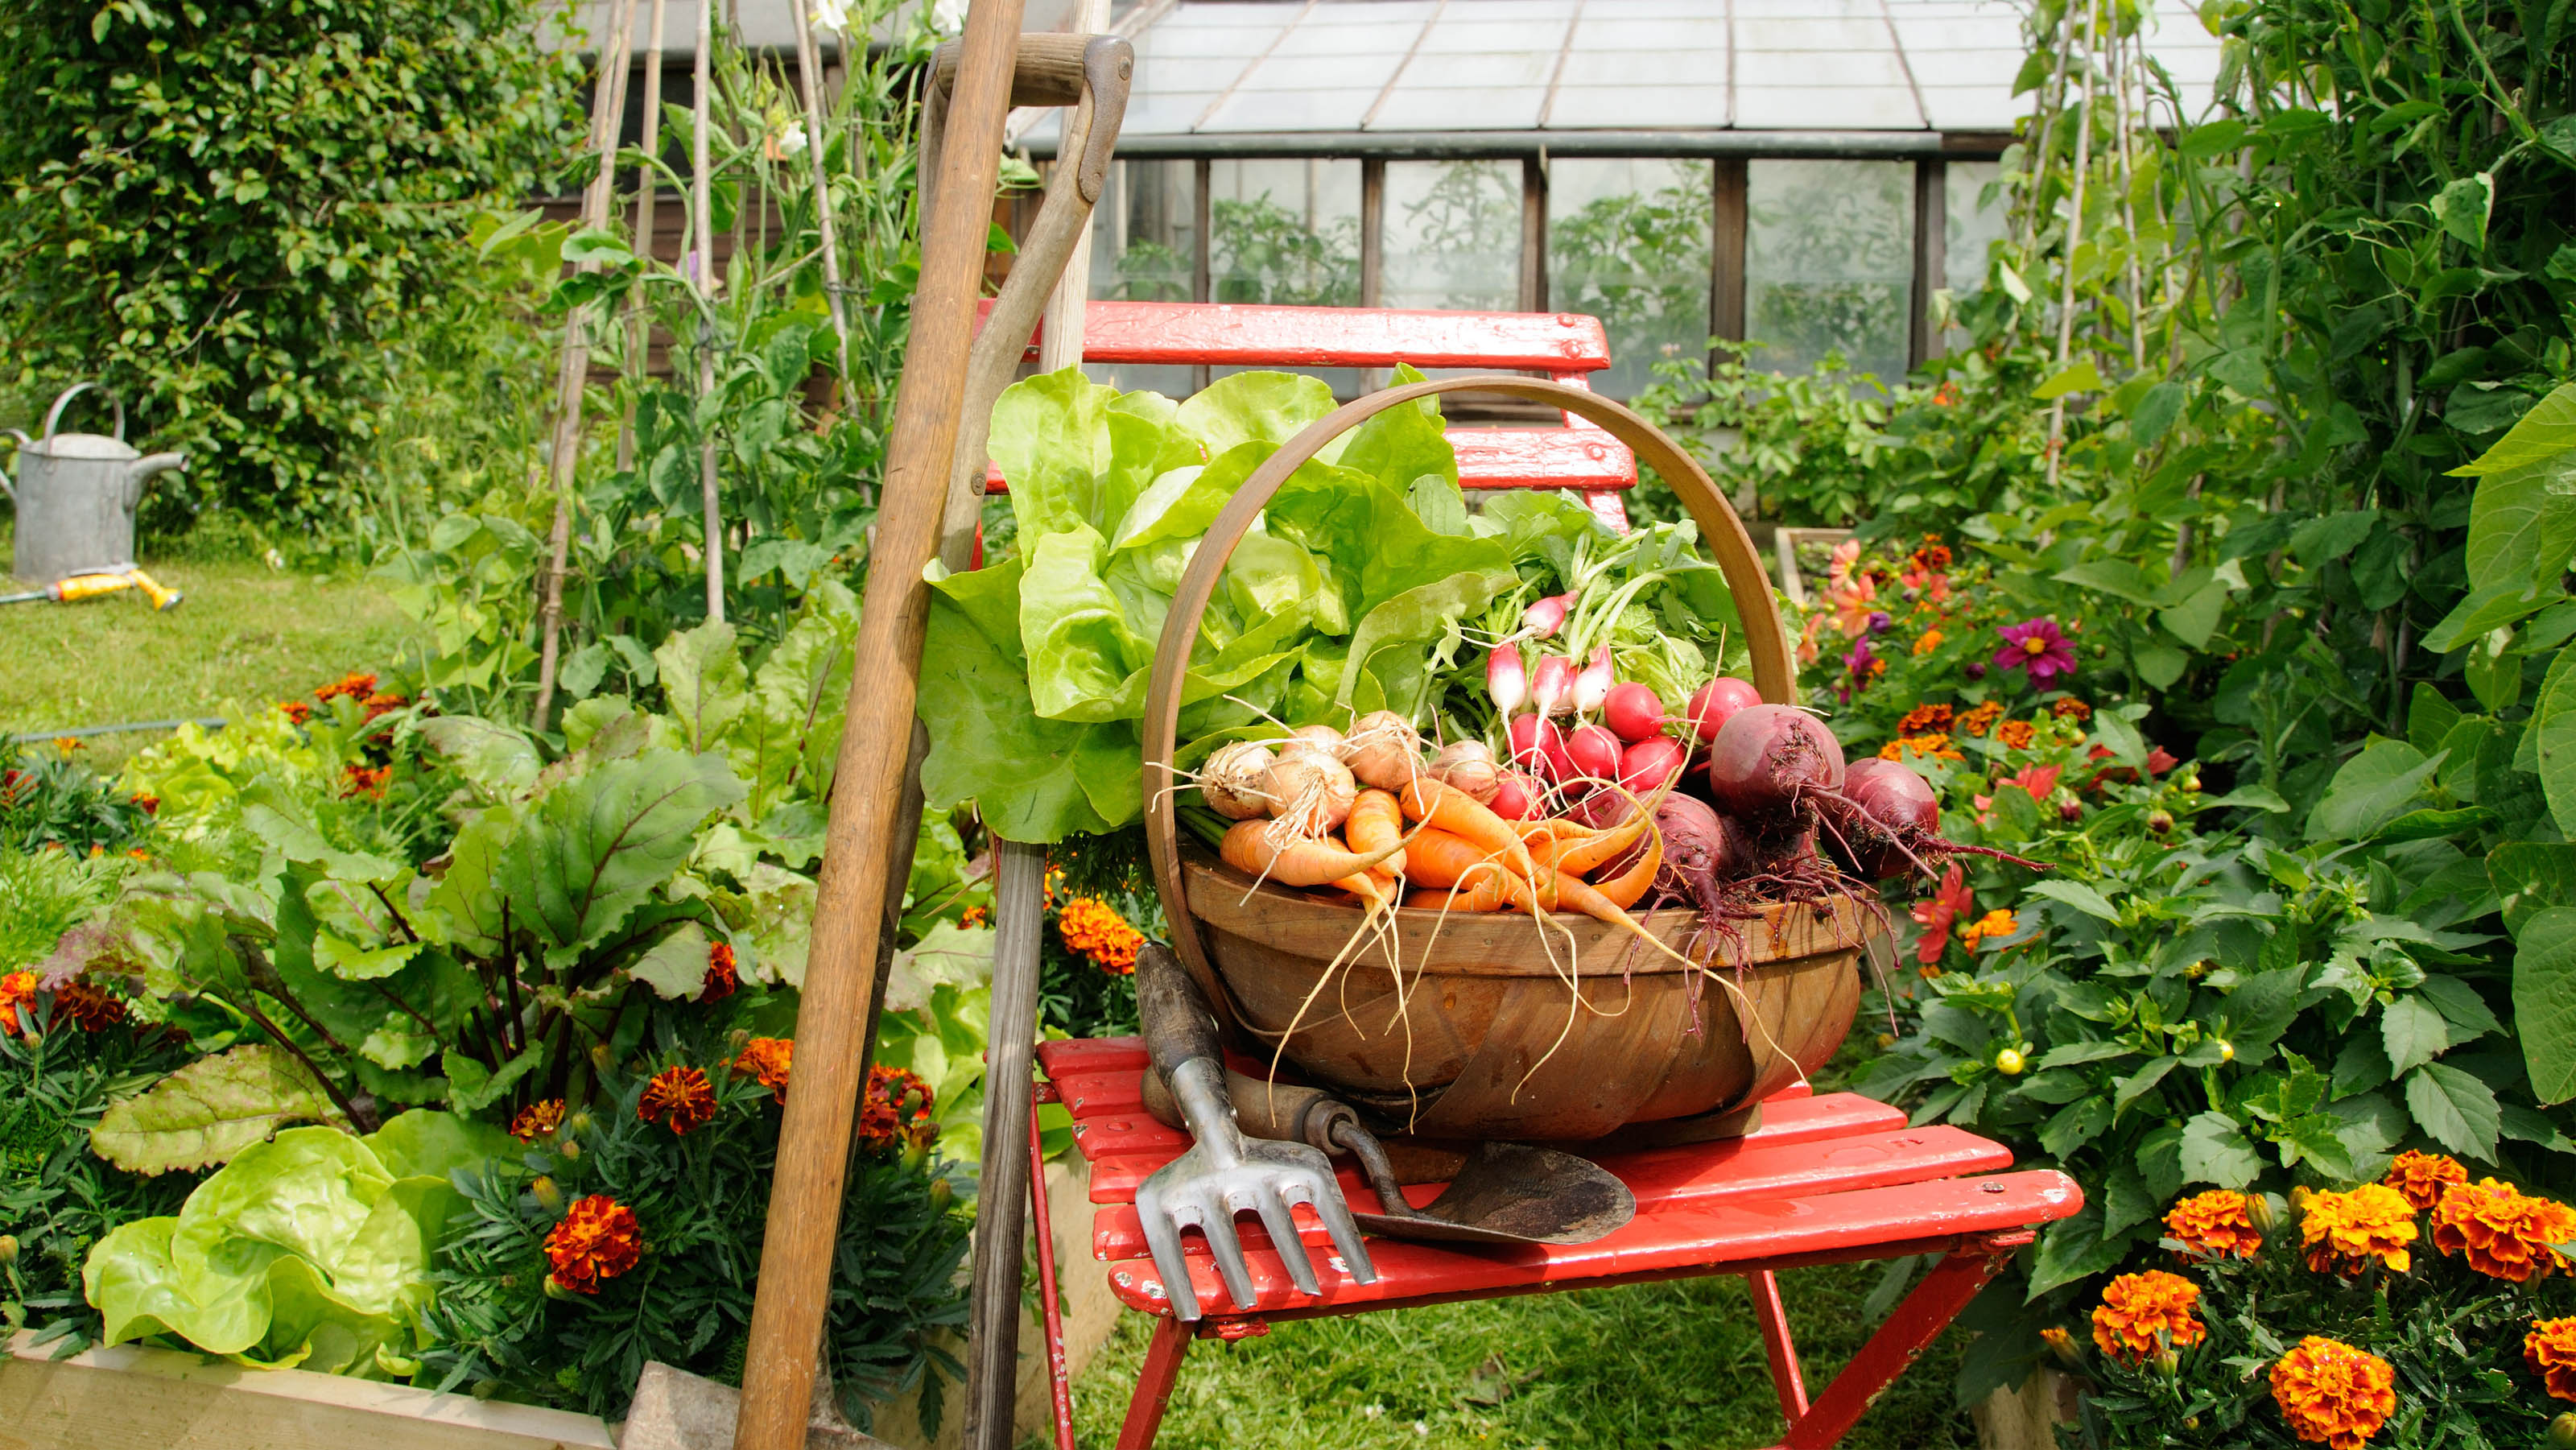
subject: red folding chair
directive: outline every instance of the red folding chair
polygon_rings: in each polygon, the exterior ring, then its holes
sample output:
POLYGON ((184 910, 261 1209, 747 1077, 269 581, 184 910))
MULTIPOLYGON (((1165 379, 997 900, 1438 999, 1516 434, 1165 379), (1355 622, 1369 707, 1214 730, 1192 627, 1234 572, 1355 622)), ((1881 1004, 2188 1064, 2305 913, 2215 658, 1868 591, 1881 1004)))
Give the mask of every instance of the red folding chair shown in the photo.
MULTIPOLYGON (((1812 1097, 1803 1086, 1766 1100, 1759 1128, 1739 1139, 1623 1154, 1601 1160, 1636 1194, 1636 1219, 1600 1242, 1565 1248, 1471 1251, 1377 1238, 1370 1246, 1379 1279, 1362 1287, 1343 1274, 1320 1225, 1303 1226, 1325 1284, 1317 1297, 1299 1294, 1259 1226, 1237 1222, 1258 1295, 1251 1311, 1235 1311, 1202 1245, 1189 1259, 1200 1302, 1214 1308, 1193 1327, 1175 1320, 1132 1204, 1138 1186, 1191 1141, 1145 1113, 1139 1090, 1148 1059, 1138 1038, 1041 1043, 1036 1100, 1062 1102, 1072 1114, 1075 1145, 1092 1167, 1093 1247, 1122 1303, 1157 1317, 1156 1331, 1117 1444, 1124 1450, 1152 1445, 1192 1338, 1256 1337, 1277 1321, 1726 1273, 1747 1279, 1788 1430, 1777 1450, 1824 1450, 1840 1441, 1869 1404, 2042 1225, 2080 1210, 2081 1190, 2054 1170, 2011 1172, 2008 1149, 1950 1126, 1909 1128, 1903 1112, 1849 1093, 1812 1097), (1933 1256, 1936 1265, 1824 1391, 1809 1399, 1776 1282, 1780 1269, 1913 1255, 1933 1256)), ((1083 355, 1091 363, 1320 369, 1413 366, 1535 372, 1576 387, 1611 361, 1601 323, 1579 315, 1096 302, 1088 307, 1083 355)), ((1637 481, 1632 452, 1597 428, 1568 414, 1564 427, 1450 429, 1463 489, 1572 488, 1615 528, 1627 527, 1619 494, 1637 481)), ((1036 1113, 1030 1136, 1034 1224, 1058 1450, 1076 1450, 1036 1113)), ((1347 1199, 1364 1209, 1378 1200, 1354 1169, 1339 1175, 1347 1199)), ((1407 1187, 1416 1205, 1430 1202, 1444 1184, 1407 1187)))

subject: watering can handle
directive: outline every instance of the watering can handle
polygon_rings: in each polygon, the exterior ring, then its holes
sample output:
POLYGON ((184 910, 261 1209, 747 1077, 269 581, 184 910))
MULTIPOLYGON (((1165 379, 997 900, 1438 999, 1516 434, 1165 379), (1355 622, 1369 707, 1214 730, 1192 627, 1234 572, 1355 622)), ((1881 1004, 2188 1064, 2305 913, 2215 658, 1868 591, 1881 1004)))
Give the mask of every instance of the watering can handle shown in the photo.
MULTIPOLYGON (((0 473, 0 495, 5 495, 14 506, 16 498, 13 483, 6 473, 0 473)), ((8 428, 4 431, 15 439, 21 453, 34 442, 22 431, 15 428, 8 428)))
MULTIPOLYGON (((55 435, 59 420, 71 400, 82 392, 101 388, 95 381, 84 381, 73 385, 57 397, 46 417, 42 436, 48 440, 55 435)), ((125 416, 121 401, 111 394, 102 391, 102 395, 108 398, 115 412, 114 437, 123 442, 125 430, 125 416)))

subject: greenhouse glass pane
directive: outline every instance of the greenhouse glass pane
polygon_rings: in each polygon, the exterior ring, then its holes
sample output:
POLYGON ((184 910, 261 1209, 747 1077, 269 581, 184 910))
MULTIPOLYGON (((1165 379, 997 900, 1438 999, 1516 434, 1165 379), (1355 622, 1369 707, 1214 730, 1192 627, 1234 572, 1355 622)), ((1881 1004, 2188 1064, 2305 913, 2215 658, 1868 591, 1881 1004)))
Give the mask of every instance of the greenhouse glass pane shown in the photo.
POLYGON ((1391 162, 1386 166, 1383 253, 1385 307, 1508 311, 1518 305, 1522 203, 1521 166, 1517 160, 1391 162))
POLYGON ((1599 316, 1608 331, 1613 366, 1591 379, 1595 390, 1624 399, 1653 381, 1652 365, 1670 359, 1697 361, 1705 358, 1709 329, 1713 210, 1711 165, 1702 159, 1556 159, 1549 168, 1549 302, 1552 310, 1599 316))
MULTIPOLYGON (((1263 158, 1210 162, 1211 300, 1216 302, 1324 306, 1359 305, 1361 164, 1357 159, 1263 158)), ((1358 393, 1360 376, 1356 369, 1313 370, 1340 395, 1358 393)))
POLYGON ((1806 371, 1835 351, 1853 368, 1892 382, 1906 374, 1911 330, 1913 171, 1911 162, 1757 159, 1749 162, 1746 303, 1748 337, 1764 345, 1751 359, 1753 365, 1785 372, 1806 371))
POLYGON ((2004 236, 2007 222, 2003 200, 1999 195, 1992 204, 1980 205, 1982 195, 1999 174, 1999 163, 1984 161, 1952 161, 1947 164, 1944 185, 1946 223, 1944 244, 1945 284, 1956 296, 1964 297, 1980 289, 1986 277, 1989 245, 2004 236))
MULTIPOLYGON (((1089 295, 1101 300, 1190 302, 1196 253, 1193 163, 1187 160, 1130 160, 1113 162, 1094 213, 1089 295)), ((1189 394, 1194 374, 1190 367, 1125 364, 1087 364, 1085 371, 1096 380, 1126 389, 1148 388, 1178 397, 1189 394)))

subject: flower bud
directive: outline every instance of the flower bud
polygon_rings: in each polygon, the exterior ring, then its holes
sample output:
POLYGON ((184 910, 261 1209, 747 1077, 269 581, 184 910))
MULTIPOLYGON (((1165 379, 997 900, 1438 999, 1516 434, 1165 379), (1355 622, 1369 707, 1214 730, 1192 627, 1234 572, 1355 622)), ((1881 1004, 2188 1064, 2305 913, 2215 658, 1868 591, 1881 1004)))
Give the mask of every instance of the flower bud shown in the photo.
POLYGON ((2070 1371, 2080 1372, 2083 1367, 2081 1355, 2069 1331, 2059 1325, 2041 1329, 2040 1335, 2062 1367, 2070 1371))
POLYGON ((1997 1053, 1994 1060, 1995 1069, 2000 1073, 2007 1076, 2017 1076, 2025 1070, 2026 1062, 2023 1053, 2013 1048, 2005 1048, 1997 1053))
POLYGON ((2258 1232, 2268 1236, 2276 1224, 2278 1215, 2271 1195, 2262 1193, 2246 1193, 2244 1198, 2248 1221, 2258 1232))
POLYGON ((2203 789, 2199 774, 2195 771, 2185 776, 2179 783, 2181 789, 2187 793, 2198 793, 2203 789))
POLYGON ((2149 812, 2146 821, 2149 830, 2155 834, 2162 835, 2170 833, 2174 827, 2175 821, 2170 812, 2160 809, 2149 812))
POLYGON ((2215 1044, 2221 1063, 2231 1062, 2235 1055, 2235 1050, 2231 1042, 2224 1039, 2216 1039, 2215 1044))
POLYGON ((604 1074, 614 1067, 614 1056, 607 1044, 603 1042, 593 1044, 589 1054, 595 1069, 604 1074))
POLYGON ((743 1028, 736 1028, 727 1034, 725 1055, 728 1059, 739 1057, 746 1049, 751 1038, 750 1032, 743 1028))
POLYGON ((2186 1416, 2182 1423, 2184 1429, 2188 1432, 2196 1432, 2200 1427, 2200 1421, 2197 1415, 2186 1416))
POLYGON ((1894 1049, 1898 1040, 1893 1033, 1879 1033, 1875 1039, 1877 1048, 1883 1052, 1894 1049))
POLYGON ((2179 1355, 2169 1346, 2160 1346, 2152 1357, 2152 1363, 2156 1373, 2170 1379, 2179 1373, 2179 1355))
POLYGON ((15 1263, 19 1255, 19 1242, 14 1235, 0 1235, 0 1266, 10 1265, 15 1263))
POLYGON ((558 1214, 562 1211, 564 1203, 562 1192, 550 1176, 540 1175, 530 1183, 530 1193, 540 1207, 550 1214, 558 1214))
POLYGON ((2550 1444, 2557 1447, 2576 1447, 2576 1411, 2558 1414, 2549 1424, 2547 1433, 2550 1444))
POLYGON ((550 1273, 543 1282, 543 1294, 550 1299, 568 1302, 576 1300, 580 1297, 577 1293, 550 1273))
POLYGON ((933 1181, 928 1196, 934 1212, 944 1214, 949 1208, 953 1200, 954 1192, 951 1181, 943 1176, 933 1181))

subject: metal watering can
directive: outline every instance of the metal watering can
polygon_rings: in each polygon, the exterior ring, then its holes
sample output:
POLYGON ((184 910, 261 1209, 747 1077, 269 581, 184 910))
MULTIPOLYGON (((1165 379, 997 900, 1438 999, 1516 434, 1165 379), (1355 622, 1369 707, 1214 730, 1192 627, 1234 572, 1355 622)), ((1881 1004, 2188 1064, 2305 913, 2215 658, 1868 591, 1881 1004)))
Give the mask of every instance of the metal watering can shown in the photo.
POLYGON ((53 402, 39 440, 14 429, 6 430, 18 439, 18 477, 14 484, 0 475, 0 489, 14 501, 17 513, 12 573, 24 579, 49 585, 74 576, 133 569, 134 514, 148 482, 156 474, 187 467, 184 455, 173 451, 145 456, 123 440, 125 421, 121 403, 110 397, 115 410, 115 437, 55 431, 70 400, 97 384, 84 382, 67 389, 53 402))

